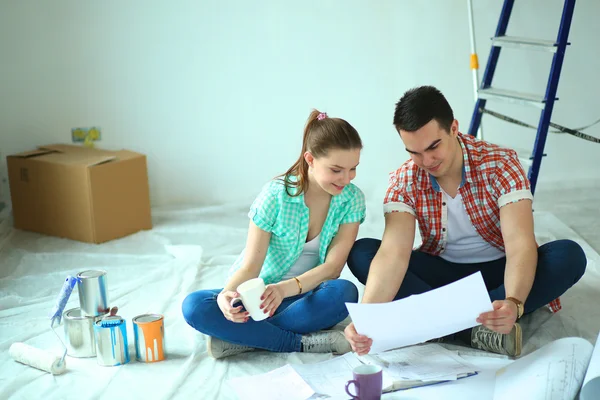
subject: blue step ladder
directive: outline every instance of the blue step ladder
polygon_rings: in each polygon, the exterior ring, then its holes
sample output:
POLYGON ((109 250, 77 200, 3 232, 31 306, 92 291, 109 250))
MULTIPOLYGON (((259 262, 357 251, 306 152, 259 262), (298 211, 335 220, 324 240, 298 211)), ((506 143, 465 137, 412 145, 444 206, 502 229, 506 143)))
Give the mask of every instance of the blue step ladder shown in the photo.
POLYGON ((487 100, 502 100, 514 103, 532 105, 541 109, 534 146, 531 157, 532 162, 528 172, 528 177, 531 184, 531 192, 535 193, 540 168, 552 113, 558 85, 566 48, 568 44, 568 37, 575 5, 575 0, 565 0, 556 41, 532 39, 527 38, 506 36, 506 31, 515 0, 505 0, 502 9, 495 35, 492 39, 492 46, 479 90, 468 133, 475 136, 479 129, 487 100), (492 87, 492 81, 502 47, 512 47, 553 52, 554 54, 544 96, 519 92, 492 87))

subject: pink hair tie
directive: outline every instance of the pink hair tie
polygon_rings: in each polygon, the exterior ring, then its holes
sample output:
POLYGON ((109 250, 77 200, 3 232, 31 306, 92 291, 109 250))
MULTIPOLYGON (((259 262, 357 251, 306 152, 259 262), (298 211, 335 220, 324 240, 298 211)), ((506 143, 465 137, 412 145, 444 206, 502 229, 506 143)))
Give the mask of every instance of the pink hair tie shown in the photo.
POLYGON ((327 113, 326 113, 323 112, 318 114, 317 118, 319 121, 324 119, 328 117, 327 113))

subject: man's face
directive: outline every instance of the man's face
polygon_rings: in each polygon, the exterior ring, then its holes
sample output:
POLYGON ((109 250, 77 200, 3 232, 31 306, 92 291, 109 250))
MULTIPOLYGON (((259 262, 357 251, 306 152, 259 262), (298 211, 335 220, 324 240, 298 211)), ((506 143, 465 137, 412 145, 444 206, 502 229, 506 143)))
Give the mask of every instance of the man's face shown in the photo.
POLYGON ((414 163, 420 168, 437 178, 444 177, 450 170, 457 157, 456 151, 460 151, 460 146, 457 140, 458 130, 458 123, 455 119, 452 124, 449 133, 440 127, 437 121, 432 120, 416 131, 412 132, 401 130, 399 132, 402 140, 414 163))

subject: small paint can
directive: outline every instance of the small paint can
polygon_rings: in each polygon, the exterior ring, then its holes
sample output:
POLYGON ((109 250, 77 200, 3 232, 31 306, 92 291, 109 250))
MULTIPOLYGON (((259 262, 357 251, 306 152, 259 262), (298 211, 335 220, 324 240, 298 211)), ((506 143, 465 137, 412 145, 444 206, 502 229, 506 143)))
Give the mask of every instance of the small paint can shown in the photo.
POLYGON ((103 317, 101 316, 87 316, 82 313, 80 308, 74 308, 64 312, 63 316, 64 322, 64 331, 67 349, 67 354, 72 357, 81 358, 92 357, 96 356, 96 346, 94 330, 95 323, 103 317))
POLYGON ((110 315, 104 317, 95 323, 94 329, 96 344, 96 349, 97 363, 102 366, 116 366, 125 364, 130 361, 127 337, 126 321, 118 315, 110 315))
POLYGON ((165 350, 164 346, 165 342, 164 333, 164 319, 163 315, 157 314, 145 314, 134 317, 133 321, 133 325, 135 344, 136 356, 136 360, 149 363, 161 361, 165 359, 165 350))
POLYGON ((76 277, 79 278, 78 285, 79 300, 81 309, 84 314, 90 316, 97 316, 106 314, 109 310, 108 304, 106 271, 100 270, 89 270, 80 272, 76 277))

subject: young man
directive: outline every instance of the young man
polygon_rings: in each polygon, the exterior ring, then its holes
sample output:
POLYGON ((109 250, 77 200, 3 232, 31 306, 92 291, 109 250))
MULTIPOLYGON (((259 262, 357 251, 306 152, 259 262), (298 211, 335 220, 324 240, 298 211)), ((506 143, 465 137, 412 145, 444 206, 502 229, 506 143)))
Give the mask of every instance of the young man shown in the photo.
MULTIPOLYGON (((479 349, 514 356, 520 356, 522 344, 522 332, 517 320, 525 313, 531 312, 556 299, 580 279, 586 269, 586 257, 580 246, 573 241, 559 240, 538 247, 534 237, 532 199, 529 181, 513 150, 505 149, 460 133, 458 123, 445 97, 435 87, 425 86, 407 91, 396 105, 394 124, 411 158, 390 175, 389 186, 384 200, 385 228, 382 240, 362 239, 355 243, 348 259, 349 269, 366 286, 362 303, 383 303, 435 289, 481 270, 494 310, 481 314, 477 320, 481 325, 456 334, 455 338, 479 349), (423 238, 421 247, 412 251, 416 220, 423 238)), ((372 340, 357 333, 353 323, 345 329, 345 336, 359 355, 368 353, 372 340)), ((439 307, 453 307, 452 298, 439 307)))

